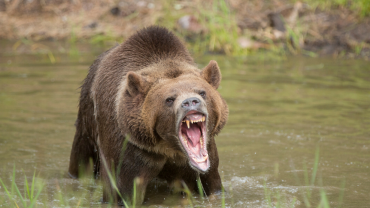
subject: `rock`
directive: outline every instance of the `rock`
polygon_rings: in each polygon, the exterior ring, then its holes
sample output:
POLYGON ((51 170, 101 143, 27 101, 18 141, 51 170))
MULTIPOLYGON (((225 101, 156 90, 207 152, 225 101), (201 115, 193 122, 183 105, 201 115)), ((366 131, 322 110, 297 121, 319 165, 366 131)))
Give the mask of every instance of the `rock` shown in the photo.
POLYGON ((255 41, 252 40, 246 37, 241 37, 237 39, 237 41, 240 47, 244 49, 255 49, 266 48, 269 46, 266 44, 255 41))
POLYGON ((286 30, 284 21, 282 15, 279 13, 272 13, 268 14, 268 17, 270 21, 270 26, 276 30, 283 32, 287 31, 286 30))
POLYGON ((237 41, 240 47, 243 48, 252 48, 252 47, 254 43, 251 39, 245 37, 241 37, 237 39, 237 41))
POLYGON ((96 22, 92 22, 87 25, 83 27, 86 28, 93 29, 97 27, 98 23, 96 22))
POLYGON ((279 13, 270 13, 269 15, 268 13, 269 22, 270 20, 270 25, 273 29, 273 35, 274 35, 276 39, 280 39, 284 37, 286 32, 285 23, 281 14, 279 13))
POLYGON ((124 17, 129 15, 133 13, 137 10, 137 6, 133 4, 118 4, 120 5, 111 8, 110 13, 114 16, 120 16, 124 17))
POLYGON ((120 8, 116 6, 116 7, 111 8, 110 13, 114 16, 118 16, 120 13, 120 8))
POLYGON ((0 12, 5 12, 6 10, 6 5, 5 0, 0 0, 0 12))

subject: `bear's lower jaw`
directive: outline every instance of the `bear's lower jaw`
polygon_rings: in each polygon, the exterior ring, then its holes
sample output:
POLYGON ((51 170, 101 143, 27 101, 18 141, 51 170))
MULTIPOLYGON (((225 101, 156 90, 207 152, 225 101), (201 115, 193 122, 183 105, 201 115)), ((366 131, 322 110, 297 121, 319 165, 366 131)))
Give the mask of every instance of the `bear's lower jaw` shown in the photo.
POLYGON ((206 172, 208 169, 210 164, 208 156, 207 148, 206 127, 206 117, 202 114, 198 112, 192 112, 187 114, 180 124, 179 133, 179 137, 182 145, 186 152, 190 162, 190 165, 197 170, 201 172, 206 172))

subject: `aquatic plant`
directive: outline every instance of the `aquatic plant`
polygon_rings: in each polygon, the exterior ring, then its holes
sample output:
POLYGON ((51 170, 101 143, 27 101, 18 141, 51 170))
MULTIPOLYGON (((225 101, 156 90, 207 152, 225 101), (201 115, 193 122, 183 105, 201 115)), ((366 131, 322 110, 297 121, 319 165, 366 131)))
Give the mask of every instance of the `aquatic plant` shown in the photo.
POLYGON ((40 194, 45 186, 45 184, 43 180, 37 179, 36 178, 35 172, 34 172, 31 184, 29 184, 26 176, 25 175, 24 186, 24 195, 22 195, 15 181, 15 174, 16 170, 14 165, 13 172, 11 182, 11 187, 9 191, 6 186, 0 177, 0 182, 6 194, 14 205, 19 208, 18 202, 17 202, 16 198, 19 198, 22 206, 30 208, 34 207, 37 201, 40 194))
MULTIPOLYGON (((20 207, 30 208, 35 207, 48 207, 49 205, 45 198, 40 198, 40 194, 47 196, 46 181, 36 176, 36 171, 33 175, 32 182, 29 182, 26 175, 24 181, 24 194, 22 194, 16 183, 15 176, 16 170, 14 165, 13 173, 11 177, 10 189, 8 189, 5 183, 0 178, 0 182, 9 200, 8 201, 0 196, 0 203, 19 208, 20 207)), ((310 178, 309 174, 305 161, 303 164, 304 178, 303 176, 304 185, 301 180, 296 171, 293 171, 296 182, 299 187, 303 201, 304 206, 308 208, 311 207, 330 208, 330 201, 323 187, 319 189, 319 200, 317 205, 313 205, 312 190, 316 183, 322 187, 321 177, 317 177, 319 162, 319 148, 317 148, 310 178)), ((64 190, 60 189, 58 179, 55 184, 57 192, 52 201, 54 205, 61 206, 69 206, 78 207, 89 206, 91 202, 85 199, 102 192, 85 189, 87 191, 64 190), (74 202, 71 202, 71 195, 74 200, 74 202)), ((268 188, 265 180, 264 185, 264 200, 268 207, 295 207, 297 201, 296 197, 289 201, 286 199, 285 195, 278 190, 268 188)), ((197 181, 199 194, 192 193, 184 182, 181 183, 182 187, 180 192, 184 193, 189 207, 197 207, 205 205, 210 202, 205 193, 199 177, 197 181)), ((136 198, 138 193, 136 193, 137 180, 134 181, 133 196, 131 201, 125 201, 119 191, 116 184, 115 171, 111 170, 108 175, 113 187, 121 199, 124 206, 136 208, 136 198)), ((220 204, 223 208, 227 206, 234 205, 232 189, 230 185, 230 190, 226 193, 223 186, 221 194, 217 195, 216 199, 220 200, 220 204)), ((333 200, 337 203, 338 207, 342 207, 345 185, 345 181, 343 180, 338 200, 333 200)), ((92 184, 96 184, 95 180, 90 178, 82 177, 79 181, 82 181, 82 185, 86 187, 92 184)), ((108 205, 110 207, 115 206, 112 197, 108 205)), ((104 167, 107 168, 106 160, 102 160, 104 167)), ((275 171, 279 168, 275 164, 275 171)), ((125 143, 123 149, 125 149, 125 143)))
POLYGON ((31 40, 24 38, 22 38, 14 43, 12 48, 14 52, 15 51, 16 51, 19 46, 24 45, 28 46, 33 53, 43 55, 47 55, 50 62, 54 64, 56 61, 55 57, 53 53, 50 48, 46 45, 41 43, 35 42, 31 40))

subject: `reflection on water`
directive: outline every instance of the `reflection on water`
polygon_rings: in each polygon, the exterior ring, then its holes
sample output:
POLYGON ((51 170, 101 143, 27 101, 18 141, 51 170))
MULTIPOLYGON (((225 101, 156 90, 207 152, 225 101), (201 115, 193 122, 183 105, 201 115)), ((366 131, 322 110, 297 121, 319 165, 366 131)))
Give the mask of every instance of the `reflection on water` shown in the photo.
MULTIPOLYGON (((199 65, 206 65, 211 58, 217 60, 222 70, 223 78, 219 91, 228 102, 230 113, 228 124, 216 139, 220 158, 219 170, 224 182, 225 189, 226 205, 234 207, 269 207, 268 195, 272 200, 279 195, 287 205, 304 206, 303 188, 312 190, 311 202, 315 207, 319 203, 321 187, 326 192, 332 207, 339 206, 341 187, 345 180, 343 207, 368 207, 370 188, 370 66, 368 62, 357 60, 342 60, 299 58, 295 57, 282 62, 265 62, 249 60, 237 60, 218 56, 197 58, 199 65), (308 174, 310 180, 317 147, 320 152, 318 171, 314 187, 305 187, 304 175, 308 174)), ((54 196, 62 189, 92 193, 82 199, 85 204, 100 205, 101 186, 93 180, 73 180, 65 177, 74 133, 74 121, 76 117, 80 84, 86 75, 88 68, 98 53, 84 53, 77 57, 55 54, 56 64, 50 64, 46 56, 23 53, 19 54, 8 54, 4 49, 0 55, 0 178, 7 183, 11 180, 11 174, 15 163, 17 176, 17 183, 22 190, 24 183, 24 174, 31 179, 35 169, 47 182, 47 192, 43 192, 43 200, 38 203, 52 205, 58 203, 54 196)), ((153 182, 149 188, 146 204, 161 207, 185 203, 183 197, 172 197, 162 182, 153 182)), ((195 204, 206 207, 211 204, 216 207, 221 205, 221 195, 210 198, 204 201, 195 199, 195 204)), ((66 200, 73 204, 79 204, 81 197, 68 195, 66 200)), ((2 188, 0 188, 0 200, 10 203, 2 188)))

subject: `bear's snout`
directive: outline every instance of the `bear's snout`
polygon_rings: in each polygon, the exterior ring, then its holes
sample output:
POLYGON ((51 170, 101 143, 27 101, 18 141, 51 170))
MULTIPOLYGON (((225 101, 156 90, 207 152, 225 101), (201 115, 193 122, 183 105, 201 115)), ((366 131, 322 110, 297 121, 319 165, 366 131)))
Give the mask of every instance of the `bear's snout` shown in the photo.
POLYGON ((196 110, 199 106, 201 102, 200 99, 199 99, 195 97, 191 97, 191 98, 186 99, 182 102, 181 107, 188 111, 192 110, 196 110))

